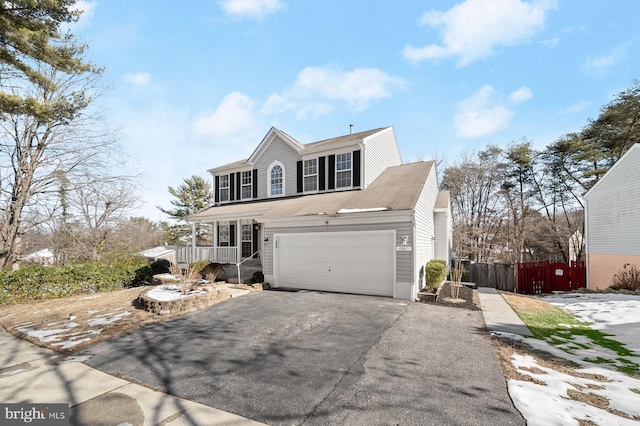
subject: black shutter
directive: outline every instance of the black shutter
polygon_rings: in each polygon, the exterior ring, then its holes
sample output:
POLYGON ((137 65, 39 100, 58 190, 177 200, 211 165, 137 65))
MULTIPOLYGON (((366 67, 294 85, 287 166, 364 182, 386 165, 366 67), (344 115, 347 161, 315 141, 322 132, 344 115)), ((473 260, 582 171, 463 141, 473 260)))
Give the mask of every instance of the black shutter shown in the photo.
POLYGON ((228 176, 229 184, 229 201, 231 201, 235 200, 235 183, 234 174, 232 173, 228 176))
POLYGON ((252 186, 253 184, 252 193, 252 198, 255 199, 258 197, 258 171, 257 169, 253 169, 252 180, 252 186))
POLYGON ((325 190, 325 157, 323 156, 324 157, 319 157, 318 162, 318 187, 320 191, 325 190))
POLYGON ((242 183, 241 178, 241 172, 237 172, 236 175, 237 184, 236 189, 236 198, 237 200, 241 200, 241 187, 242 183))
POLYGON ((329 169, 328 174, 329 172, 328 189, 330 190, 335 189, 335 155, 330 155, 329 158, 329 169))
POLYGON ((237 226, 233 225, 229 225, 229 246, 235 246, 235 237, 236 235, 235 228, 237 226))
POLYGON ((298 161, 297 164, 297 193, 302 193, 303 191, 303 161, 298 161))
POLYGON ((352 187, 359 187, 361 184, 360 173, 361 175, 361 150, 356 150, 358 151, 353 151, 352 156, 352 187))
POLYGON ((214 183, 214 195, 215 203, 218 203, 219 201, 219 176, 215 176, 214 183))

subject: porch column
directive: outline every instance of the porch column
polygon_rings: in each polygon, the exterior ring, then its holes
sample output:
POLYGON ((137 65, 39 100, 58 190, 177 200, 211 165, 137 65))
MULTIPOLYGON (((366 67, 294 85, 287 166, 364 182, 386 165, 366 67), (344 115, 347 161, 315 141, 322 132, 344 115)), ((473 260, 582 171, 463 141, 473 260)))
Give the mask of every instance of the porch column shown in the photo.
POLYGON ((217 249, 218 251, 218 222, 214 220, 213 225, 213 253, 214 259, 213 257, 213 262, 218 262, 217 249))
POLYGON ((198 260, 197 258, 196 249, 196 222, 192 223, 192 262, 198 260))
POLYGON ((241 260, 242 248, 242 225, 240 220, 239 219, 237 220, 236 233, 237 256, 237 260, 238 264, 241 260))

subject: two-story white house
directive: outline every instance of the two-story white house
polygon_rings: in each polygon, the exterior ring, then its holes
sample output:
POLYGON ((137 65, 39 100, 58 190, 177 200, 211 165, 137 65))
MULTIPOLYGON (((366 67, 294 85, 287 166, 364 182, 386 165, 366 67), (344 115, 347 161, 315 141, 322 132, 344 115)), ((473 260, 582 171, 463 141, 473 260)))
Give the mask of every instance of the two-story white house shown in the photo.
POLYGON ((434 258, 449 260, 452 255, 451 211, 448 192, 438 192, 435 164, 431 161, 403 165, 393 127, 386 127, 306 144, 301 143, 280 130, 272 127, 249 158, 211 169, 215 194, 215 205, 189 217, 189 222, 211 224, 213 228, 213 241, 210 247, 189 247, 178 250, 178 259, 206 259, 221 263, 236 263, 250 257, 260 257, 265 279, 271 286, 386 296, 413 300, 423 284, 424 264, 434 258))

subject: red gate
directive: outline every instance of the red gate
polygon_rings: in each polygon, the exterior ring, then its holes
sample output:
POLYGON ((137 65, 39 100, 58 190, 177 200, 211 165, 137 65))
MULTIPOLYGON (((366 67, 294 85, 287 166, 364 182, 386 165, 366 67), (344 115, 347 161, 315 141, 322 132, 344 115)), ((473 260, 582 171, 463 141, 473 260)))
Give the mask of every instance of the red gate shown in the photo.
POLYGON ((519 263, 518 267, 517 292, 523 294, 532 294, 549 293, 553 291, 571 291, 585 286, 585 263, 572 261, 570 266, 559 262, 551 264, 549 261, 540 261, 542 262, 519 263))

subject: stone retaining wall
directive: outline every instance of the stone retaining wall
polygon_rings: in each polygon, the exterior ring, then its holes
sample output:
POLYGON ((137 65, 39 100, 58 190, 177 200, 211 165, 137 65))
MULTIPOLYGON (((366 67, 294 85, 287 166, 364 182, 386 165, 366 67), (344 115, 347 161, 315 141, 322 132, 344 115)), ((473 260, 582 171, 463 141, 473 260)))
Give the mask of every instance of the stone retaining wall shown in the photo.
POLYGON ((160 315, 171 315, 182 314, 198 310, 223 301, 227 300, 232 297, 226 289, 217 289, 213 287, 203 287, 204 293, 189 295, 177 300, 169 301, 160 301, 147 297, 147 293, 152 289, 144 290, 136 300, 136 306, 140 309, 160 315))

